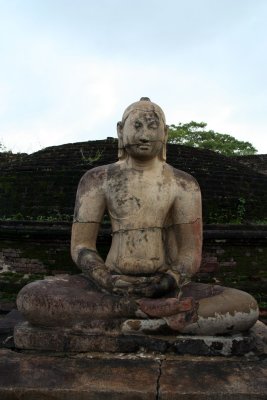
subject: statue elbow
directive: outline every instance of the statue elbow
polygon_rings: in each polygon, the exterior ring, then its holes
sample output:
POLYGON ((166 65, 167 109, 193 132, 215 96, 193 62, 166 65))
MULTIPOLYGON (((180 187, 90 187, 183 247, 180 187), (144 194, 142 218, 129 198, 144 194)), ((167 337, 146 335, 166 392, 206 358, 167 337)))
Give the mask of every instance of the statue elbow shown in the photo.
POLYGON ((71 256, 74 263, 78 266, 79 266, 79 260, 81 251, 84 249, 84 246, 78 245, 72 243, 71 246, 71 256))

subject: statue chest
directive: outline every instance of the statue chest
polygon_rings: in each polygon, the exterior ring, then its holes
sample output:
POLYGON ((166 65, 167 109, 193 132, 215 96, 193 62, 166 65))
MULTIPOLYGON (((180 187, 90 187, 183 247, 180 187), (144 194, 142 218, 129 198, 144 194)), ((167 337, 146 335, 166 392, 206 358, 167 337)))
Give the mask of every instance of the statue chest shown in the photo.
POLYGON ((130 179, 128 181, 118 182, 114 186, 111 182, 108 186, 106 192, 107 205, 110 215, 118 219, 124 219, 126 220, 130 218, 139 225, 141 221, 149 223, 156 220, 163 221, 165 218, 173 202, 173 197, 171 185, 165 184, 161 181, 157 180, 152 181, 147 179, 144 180, 130 179))

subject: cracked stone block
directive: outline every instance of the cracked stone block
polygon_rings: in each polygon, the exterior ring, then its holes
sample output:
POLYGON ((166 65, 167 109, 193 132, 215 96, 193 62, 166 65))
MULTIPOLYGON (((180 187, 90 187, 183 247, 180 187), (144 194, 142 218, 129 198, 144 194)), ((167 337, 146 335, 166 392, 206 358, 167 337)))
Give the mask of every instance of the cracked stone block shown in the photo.
POLYGON ((183 400, 262 400, 266 399, 267 387, 267 364, 263 361, 250 361, 238 358, 216 358, 194 357, 196 358, 163 361, 161 368, 161 373, 159 385, 159 399, 164 400, 176 399, 183 400))
POLYGON ((62 357, 55 357, 42 354, 27 355, 6 350, 0 350, 0 396, 1 400, 21 399, 34 400, 40 399, 45 400, 55 399, 60 400, 139 400, 155 400, 157 395, 157 381, 159 374, 159 364, 157 360, 149 359, 135 359, 111 358, 107 357, 94 359, 89 355, 80 358, 62 357))
POLYGON ((216 355, 225 356, 246 354, 256 349, 255 336, 251 334, 239 334, 231 336, 193 336, 185 335, 173 336, 138 334, 97 334, 92 331, 84 329, 43 328, 31 326, 28 322, 24 322, 16 326, 14 334, 16 347, 20 349, 57 351, 82 352, 86 351, 105 352, 119 352, 132 353, 143 350, 149 352, 155 351, 161 353, 185 354, 198 355, 206 355, 211 356, 216 355))

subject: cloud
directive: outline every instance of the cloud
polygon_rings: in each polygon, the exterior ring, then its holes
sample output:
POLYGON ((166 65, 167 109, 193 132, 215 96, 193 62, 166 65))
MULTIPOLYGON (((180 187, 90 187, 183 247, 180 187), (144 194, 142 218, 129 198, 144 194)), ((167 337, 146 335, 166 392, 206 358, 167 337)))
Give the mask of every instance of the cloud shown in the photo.
POLYGON ((95 58, 84 57, 73 59, 69 54, 60 54, 55 46, 41 44, 42 52, 40 56, 37 43, 33 41, 31 45, 31 54, 35 54, 34 62, 27 57, 23 61, 23 70, 32 79, 11 83, 6 89, 13 93, 6 109, 6 117, 2 123, 1 131, 6 145, 11 146, 16 150, 25 151, 69 141, 95 139, 101 137, 111 136, 115 132, 107 132, 106 124, 112 122, 111 127, 115 126, 114 116, 120 103, 121 99, 125 99, 126 91, 133 102, 136 98, 129 93, 136 90, 136 79, 146 79, 151 82, 154 74, 150 72, 150 68, 139 68, 95 58))
POLYGON ((253 7, 249 1, 235 2, 226 2, 222 5, 206 0, 200 4, 191 0, 186 6, 183 2, 157 2, 137 3, 130 13, 124 2, 116 1, 117 8, 109 2, 89 6, 87 1, 79 0, 80 8, 70 1, 38 3, 25 0, 22 7, 19 2, 13 2, 13 11, 0 14, 0 30, 7 41, 0 42, 1 61, 0 68, 0 137, 6 145, 14 150, 31 152, 47 146, 70 142, 98 139, 116 135, 116 124, 127 105, 145 95, 163 107, 169 123, 187 122, 191 120, 207 122, 210 129, 231 134, 242 140, 258 143, 267 153, 267 141, 264 137, 266 118, 266 44, 260 42, 266 31, 264 15, 264 2, 258 1, 253 7))
MULTIPOLYGON (((137 100, 142 96, 149 96, 154 101, 159 103, 164 110, 169 123, 187 122, 193 120, 207 122, 210 129, 232 134, 238 138, 238 134, 244 138, 248 134, 247 140, 252 141, 251 130, 252 121, 247 123, 236 118, 237 113, 241 114, 242 102, 236 103, 230 99, 228 93, 219 84, 200 70, 192 76, 185 68, 178 69, 174 66, 158 65, 151 70, 151 65, 139 66, 133 63, 118 62, 86 57, 74 60, 66 55, 62 56, 57 55, 56 68, 48 62, 38 69, 38 85, 28 88, 21 101, 21 117, 2 124, 1 136, 5 138, 4 143, 15 150, 30 152, 47 146, 70 142, 92 140, 103 138, 116 135, 115 123, 121 118, 123 110, 132 102, 137 100), (36 107, 35 100, 41 98, 36 107)), ((9 104, 9 114, 12 115, 12 104, 9 104)), ((17 108, 13 108, 15 114, 17 108)))

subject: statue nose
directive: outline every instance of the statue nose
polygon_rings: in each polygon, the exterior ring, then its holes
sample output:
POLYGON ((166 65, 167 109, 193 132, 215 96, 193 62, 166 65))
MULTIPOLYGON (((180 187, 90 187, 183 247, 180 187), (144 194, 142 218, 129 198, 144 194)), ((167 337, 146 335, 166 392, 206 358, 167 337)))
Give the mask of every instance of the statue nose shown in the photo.
POLYGON ((145 137, 140 137, 140 142, 145 143, 149 142, 149 139, 145 137))

